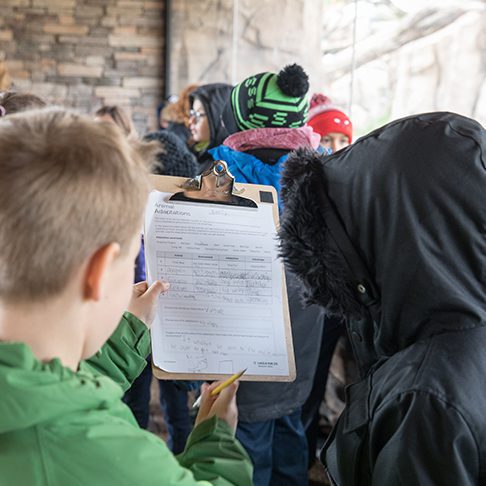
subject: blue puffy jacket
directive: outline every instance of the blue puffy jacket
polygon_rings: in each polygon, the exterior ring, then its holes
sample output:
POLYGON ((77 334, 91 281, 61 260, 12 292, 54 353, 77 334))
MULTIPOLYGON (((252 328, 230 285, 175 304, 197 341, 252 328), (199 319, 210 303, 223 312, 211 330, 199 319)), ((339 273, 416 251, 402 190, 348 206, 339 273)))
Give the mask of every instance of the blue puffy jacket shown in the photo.
POLYGON ((235 178, 235 182, 268 185, 272 185, 279 193, 280 189, 280 184, 281 172, 283 168, 283 164, 289 155, 287 154, 282 155, 274 165, 268 165, 256 157, 247 153, 236 151, 224 145, 221 145, 209 151, 212 156, 215 160, 222 160, 226 162, 229 170, 235 178))

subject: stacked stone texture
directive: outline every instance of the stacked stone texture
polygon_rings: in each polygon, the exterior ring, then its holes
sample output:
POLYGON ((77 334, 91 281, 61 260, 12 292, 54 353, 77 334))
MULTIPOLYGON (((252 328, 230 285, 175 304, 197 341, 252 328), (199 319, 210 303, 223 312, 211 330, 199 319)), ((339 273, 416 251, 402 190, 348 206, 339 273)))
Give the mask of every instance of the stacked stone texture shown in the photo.
POLYGON ((129 107, 138 130, 143 133, 156 127, 156 107, 162 98, 164 65, 164 0, 0 0, 0 49, 5 57, 6 64, 16 89, 28 91, 40 96, 50 103, 73 107, 85 112, 92 112, 103 104, 118 104, 129 107))

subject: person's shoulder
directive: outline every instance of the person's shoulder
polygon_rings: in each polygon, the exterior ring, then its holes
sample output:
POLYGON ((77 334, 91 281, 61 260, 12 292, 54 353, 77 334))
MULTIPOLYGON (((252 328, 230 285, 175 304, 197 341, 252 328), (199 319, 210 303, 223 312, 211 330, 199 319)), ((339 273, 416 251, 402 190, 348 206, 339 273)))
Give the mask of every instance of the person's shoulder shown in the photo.
POLYGON ((432 390, 438 395, 442 397, 450 404, 455 407, 471 420, 480 424, 486 434, 486 425, 483 420, 484 414, 484 403, 486 403, 486 388, 483 383, 486 375, 486 358, 484 351, 486 344, 486 326, 473 328, 444 333, 431 338, 431 344, 424 362, 416 379, 421 388, 432 390))
POLYGON ((231 155, 239 153, 235 150, 223 144, 222 144, 215 147, 209 149, 208 152, 215 160, 219 158, 224 159, 223 157, 226 155, 231 155))
POLYGON ((469 422, 480 422, 483 415, 483 405, 486 401, 486 389, 483 384, 486 373, 486 359, 483 351, 486 344, 486 327, 463 331, 443 333, 418 342, 401 351, 389 359, 373 373, 373 402, 378 405, 387 400, 393 400, 398 397, 417 395, 433 397, 435 401, 443 403, 446 408, 455 407, 469 422))

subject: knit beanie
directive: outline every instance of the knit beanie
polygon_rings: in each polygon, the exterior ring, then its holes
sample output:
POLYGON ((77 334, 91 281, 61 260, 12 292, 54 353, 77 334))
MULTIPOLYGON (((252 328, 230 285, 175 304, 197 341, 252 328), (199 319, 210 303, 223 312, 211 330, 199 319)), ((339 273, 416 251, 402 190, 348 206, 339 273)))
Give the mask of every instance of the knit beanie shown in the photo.
POLYGON ((351 144, 352 140, 352 124, 348 116, 338 109, 332 106, 329 98, 321 94, 314 94, 311 99, 307 125, 311 126, 314 131, 322 137, 330 133, 340 133, 348 137, 351 144))
POLYGON ((294 64, 285 67, 277 74, 269 72, 260 73, 246 79, 232 89, 230 101, 226 106, 222 116, 223 122, 228 133, 258 128, 296 128, 304 125, 307 117, 308 107, 308 100, 306 94, 309 88, 308 77, 300 65, 294 64))

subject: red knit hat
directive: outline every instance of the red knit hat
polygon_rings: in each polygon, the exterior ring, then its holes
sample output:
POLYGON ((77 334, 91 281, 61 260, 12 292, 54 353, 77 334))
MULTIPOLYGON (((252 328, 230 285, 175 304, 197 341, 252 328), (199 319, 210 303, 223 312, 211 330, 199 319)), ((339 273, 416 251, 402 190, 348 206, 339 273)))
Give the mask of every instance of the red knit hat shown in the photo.
POLYGON ((351 144, 352 140, 352 124, 349 118, 341 111, 330 104, 330 99, 322 94, 314 94, 311 100, 307 125, 311 126, 314 131, 323 137, 329 133, 341 133, 348 137, 351 144))

